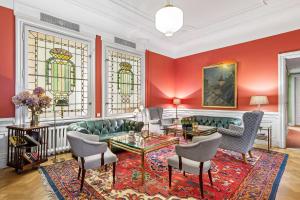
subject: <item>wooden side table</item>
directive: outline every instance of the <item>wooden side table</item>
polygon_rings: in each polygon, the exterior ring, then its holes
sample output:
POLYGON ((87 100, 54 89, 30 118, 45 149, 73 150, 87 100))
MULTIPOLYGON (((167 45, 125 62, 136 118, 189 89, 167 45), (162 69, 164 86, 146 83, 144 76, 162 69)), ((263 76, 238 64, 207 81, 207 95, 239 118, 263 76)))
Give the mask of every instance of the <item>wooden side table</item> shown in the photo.
POLYGON ((48 125, 43 125, 32 127, 28 125, 14 125, 12 126, 7 126, 8 132, 8 147, 7 162, 7 166, 15 168, 16 172, 19 173, 23 171, 24 169, 38 167, 42 163, 48 161, 48 156, 47 152, 48 148, 48 125))

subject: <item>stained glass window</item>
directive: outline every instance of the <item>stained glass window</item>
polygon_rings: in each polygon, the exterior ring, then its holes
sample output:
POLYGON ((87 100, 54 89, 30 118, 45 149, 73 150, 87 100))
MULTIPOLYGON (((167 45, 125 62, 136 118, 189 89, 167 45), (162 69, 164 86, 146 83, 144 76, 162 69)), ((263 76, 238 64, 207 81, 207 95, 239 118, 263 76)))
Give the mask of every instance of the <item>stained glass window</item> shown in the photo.
POLYGON ((142 104, 142 94, 141 96, 142 88, 142 74, 141 68, 142 56, 125 51, 112 48, 106 48, 106 82, 107 86, 106 91, 106 114, 109 115, 122 114, 127 113, 131 113, 142 104))
POLYGON ((47 33, 30 30, 27 31, 27 56, 28 60, 26 89, 32 90, 38 86, 45 88, 46 92, 53 100, 53 105, 40 116, 42 118, 52 118, 55 104, 60 104, 63 102, 64 106, 56 106, 57 116, 68 118, 72 118, 85 117, 89 115, 88 108, 88 70, 89 64, 88 62, 89 48, 88 44, 83 41, 75 39, 74 40, 64 37, 60 37, 56 34, 47 33))

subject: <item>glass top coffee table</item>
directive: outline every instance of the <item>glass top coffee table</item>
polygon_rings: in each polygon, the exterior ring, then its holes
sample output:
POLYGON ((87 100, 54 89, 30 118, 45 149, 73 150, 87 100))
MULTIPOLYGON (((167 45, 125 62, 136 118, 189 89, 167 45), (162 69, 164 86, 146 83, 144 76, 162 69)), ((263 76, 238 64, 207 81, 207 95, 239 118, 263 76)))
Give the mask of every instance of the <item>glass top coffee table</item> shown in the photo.
POLYGON ((167 132, 165 133, 173 132, 175 135, 175 137, 177 133, 182 133, 184 138, 185 138, 186 140, 188 135, 193 137, 194 136, 203 136, 210 135, 216 132, 217 132, 217 128, 215 127, 210 126, 198 125, 195 127, 189 129, 185 129, 181 126, 183 125, 172 125, 167 128, 167 132))
POLYGON ((179 144, 179 139, 178 137, 174 137, 163 135, 152 135, 145 139, 138 135, 135 135, 135 138, 133 142, 133 139, 128 135, 124 135, 122 136, 118 136, 114 137, 109 140, 109 144, 110 148, 115 147, 134 153, 141 155, 142 180, 142 184, 144 183, 145 175, 145 154, 174 144, 179 144))

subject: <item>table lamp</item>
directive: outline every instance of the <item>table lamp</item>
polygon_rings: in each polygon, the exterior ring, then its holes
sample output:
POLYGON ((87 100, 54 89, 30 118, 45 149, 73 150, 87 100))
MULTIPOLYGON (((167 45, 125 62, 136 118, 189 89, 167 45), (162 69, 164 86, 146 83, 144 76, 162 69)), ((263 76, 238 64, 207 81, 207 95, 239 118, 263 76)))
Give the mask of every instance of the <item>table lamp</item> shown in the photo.
POLYGON ((174 98, 173 101, 173 103, 176 107, 176 119, 178 119, 178 115, 177 111, 178 105, 179 105, 181 104, 181 100, 178 98, 174 98))
POLYGON ((261 105, 265 105, 269 104, 268 97, 266 96, 251 96, 250 103, 250 105, 257 105, 257 109, 260 110, 261 106, 261 105))

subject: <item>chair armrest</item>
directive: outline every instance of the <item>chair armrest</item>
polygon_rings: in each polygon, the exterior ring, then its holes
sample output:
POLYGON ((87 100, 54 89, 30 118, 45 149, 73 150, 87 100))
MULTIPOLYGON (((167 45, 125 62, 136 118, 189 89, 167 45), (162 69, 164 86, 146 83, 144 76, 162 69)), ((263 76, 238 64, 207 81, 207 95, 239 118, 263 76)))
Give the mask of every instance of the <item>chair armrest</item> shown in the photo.
POLYGON ((107 143, 105 142, 98 142, 86 140, 83 140, 82 149, 83 147, 83 153, 84 157, 90 156, 103 153, 106 152, 108 147, 107 148, 107 143))
POLYGON ((239 126, 232 124, 230 124, 229 127, 229 129, 234 131, 243 132, 244 131, 244 127, 239 126))
POLYGON ((236 137, 241 137, 243 135, 243 131, 237 131, 223 128, 219 128, 218 131, 220 134, 225 135, 236 137))

